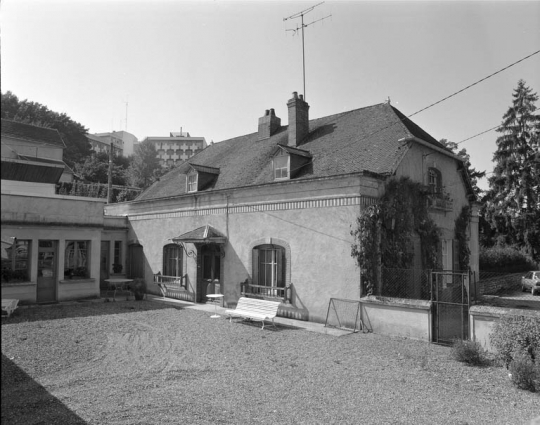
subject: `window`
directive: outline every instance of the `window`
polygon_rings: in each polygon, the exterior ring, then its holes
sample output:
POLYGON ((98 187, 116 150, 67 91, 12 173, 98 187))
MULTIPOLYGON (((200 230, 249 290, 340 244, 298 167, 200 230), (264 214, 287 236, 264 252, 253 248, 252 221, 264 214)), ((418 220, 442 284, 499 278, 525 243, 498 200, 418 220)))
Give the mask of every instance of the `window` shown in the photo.
POLYGON ((289 161, 290 157, 287 155, 280 155, 275 157, 273 161, 274 169, 274 175, 275 179, 285 179, 289 178, 289 161))
POLYGON ((253 275, 255 284, 260 286, 275 287, 279 287, 283 288, 285 286, 284 271, 284 248, 274 245, 262 245, 254 248, 254 261, 253 263, 254 271, 253 275))
POLYGON ((66 241, 65 249, 64 270, 64 275, 67 277, 89 278, 88 263, 89 241, 66 241))
POLYGON ((428 180, 429 192, 432 194, 442 194, 442 176, 440 172, 440 171, 435 168, 429 168, 428 171, 428 180))
MULTIPOLYGON (((15 240, 12 245, 2 249, 2 267, 1 282, 23 282, 29 280, 29 261, 30 241, 26 240, 15 240)), ((3 241, 1 245, 5 245, 3 241)))
POLYGON ((114 244, 114 259, 113 263, 116 264, 122 264, 121 250, 122 242, 120 241, 115 241, 114 244))
POLYGON ((163 249, 163 276, 169 276, 178 277, 182 276, 182 251, 181 247, 175 244, 168 244, 163 249))
POLYGON ((197 173, 193 173, 188 175, 188 183, 187 181, 188 188, 188 192, 195 192, 197 191, 197 187, 198 177, 197 173))

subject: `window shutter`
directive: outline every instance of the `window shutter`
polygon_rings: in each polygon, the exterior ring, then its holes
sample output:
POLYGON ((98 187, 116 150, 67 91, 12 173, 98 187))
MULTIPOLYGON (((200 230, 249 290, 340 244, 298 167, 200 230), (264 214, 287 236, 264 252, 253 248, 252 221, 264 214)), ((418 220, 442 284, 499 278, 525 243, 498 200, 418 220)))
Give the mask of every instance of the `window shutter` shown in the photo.
POLYGON ((258 249, 254 248, 252 251, 252 282, 254 285, 258 285, 259 279, 259 253, 258 249))
POLYGON ((283 249, 279 248, 276 253, 277 269, 277 286, 280 287, 284 287, 284 269, 285 253, 283 249))

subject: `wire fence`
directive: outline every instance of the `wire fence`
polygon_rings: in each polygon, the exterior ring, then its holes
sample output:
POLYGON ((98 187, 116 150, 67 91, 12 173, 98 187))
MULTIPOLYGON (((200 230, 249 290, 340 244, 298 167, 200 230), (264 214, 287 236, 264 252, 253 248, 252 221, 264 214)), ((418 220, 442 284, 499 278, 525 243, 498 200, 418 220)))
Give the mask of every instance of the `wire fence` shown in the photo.
POLYGON ((430 270, 418 269, 410 269, 382 268, 382 279, 380 291, 376 287, 373 295, 378 295, 386 297, 413 299, 428 300, 431 298, 430 277, 430 270))
POLYGON ((515 290, 519 288, 521 284, 521 278, 526 272, 508 273, 504 273, 484 271, 481 270, 478 274, 477 279, 478 290, 480 294, 486 295, 515 290))

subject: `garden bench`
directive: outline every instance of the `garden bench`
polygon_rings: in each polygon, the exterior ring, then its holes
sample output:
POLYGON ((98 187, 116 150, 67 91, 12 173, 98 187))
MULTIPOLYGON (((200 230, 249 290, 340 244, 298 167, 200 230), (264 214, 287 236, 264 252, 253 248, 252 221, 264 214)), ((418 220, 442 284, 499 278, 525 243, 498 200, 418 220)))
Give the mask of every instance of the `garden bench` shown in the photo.
POLYGON ((241 297, 235 309, 230 309, 225 311, 225 314, 229 315, 230 323, 233 317, 242 317, 246 319, 262 322, 262 329, 264 329, 265 320, 271 320, 274 327, 275 327, 274 319, 276 316, 280 302, 263 300, 254 298, 241 297))
POLYGON ((5 312, 7 315, 7 317, 10 317, 11 315, 17 308, 19 300, 17 299, 2 299, 2 312, 5 312))

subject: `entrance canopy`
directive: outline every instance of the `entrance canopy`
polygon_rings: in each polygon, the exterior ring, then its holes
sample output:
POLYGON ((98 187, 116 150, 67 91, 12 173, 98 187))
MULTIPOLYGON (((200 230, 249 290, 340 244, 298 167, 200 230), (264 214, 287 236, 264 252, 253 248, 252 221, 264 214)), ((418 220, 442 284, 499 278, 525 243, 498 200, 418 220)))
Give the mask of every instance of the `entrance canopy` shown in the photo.
POLYGON ((206 225, 171 239, 174 241, 172 242, 179 243, 201 243, 205 244, 210 243, 225 244, 227 240, 226 236, 221 233, 211 226, 210 225, 206 225))

